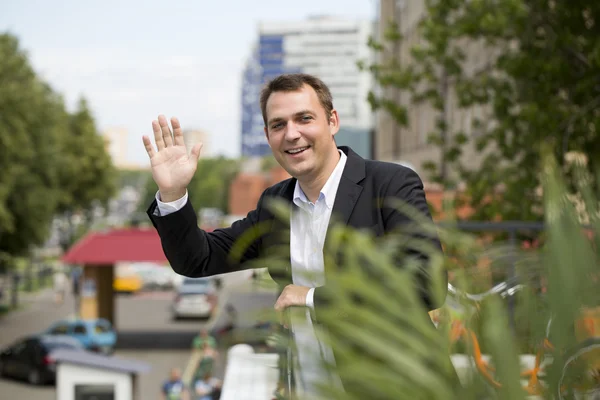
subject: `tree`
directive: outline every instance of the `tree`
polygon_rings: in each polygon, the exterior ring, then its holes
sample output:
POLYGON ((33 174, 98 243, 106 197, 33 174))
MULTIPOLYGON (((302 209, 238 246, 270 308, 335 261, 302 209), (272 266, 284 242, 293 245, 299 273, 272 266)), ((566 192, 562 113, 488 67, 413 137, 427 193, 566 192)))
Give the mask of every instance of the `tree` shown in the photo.
POLYGON ((58 185, 59 165, 59 147, 60 139, 67 122, 62 99, 53 92, 51 88, 37 78, 28 61, 26 54, 20 49, 16 38, 4 33, 0 38, 0 167, 2 174, 0 181, 0 251, 9 256, 26 254, 32 245, 40 244, 47 238, 50 223, 54 214, 60 190, 58 185))
POLYGON ((129 186, 135 188, 140 189, 144 188, 148 180, 152 179, 150 171, 146 170, 139 170, 119 169, 117 172, 118 178, 118 182, 117 186, 121 189, 129 186))
MULTIPOLYGON (((563 162, 565 154, 570 151, 582 152, 588 156, 590 169, 596 172, 600 158, 600 29, 598 19, 600 4, 582 1, 502 0, 450 1, 426 0, 426 13, 419 26, 422 41, 410 49, 411 63, 402 64, 396 57, 379 64, 360 66, 371 71, 380 86, 398 88, 411 99, 406 105, 371 93, 369 97, 373 108, 387 110, 401 125, 408 126, 407 107, 412 103, 429 102, 435 110, 436 130, 429 135, 428 141, 440 147, 442 156, 440 160, 432 160, 423 166, 432 179, 451 188, 458 180, 467 183, 465 197, 476 211, 472 218, 488 220, 500 216, 506 220, 540 220, 542 197, 536 191, 539 187, 540 144, 551 144, 556 157, 563 162), (446 112, 450 95, 456 96, 460 108, 465 109, 476 106, 489 110, 489 115, 472 121, 472 130, 477 134, 469 136, 464 132, 450 132, 446 112), (468 62, 467 43, 483 43, 489 56, 483 68, 474 73, 465 68, 468 62), (473 145, 482 156, 480 168, 468 169, 462 156, 466 144, 473 145), (456 181, 449 175, 449 170, 456 171, 456 181)), ((385 44, 396 43, 402 39, 396 26, 391 25, 381 44, 371 40, 371 47, 377 51, 383 50, 385 44)))
POLYGON ((197 171, 190 183, 190 199, 195 209, 206 208, 217 208, 226 214, 228 210, 229 191, 231 183, 239 171, 240 165, 238 161, 221 156, 216 158, 210 158, 200 159, 197 171))
POLYGON ((60 184, 62 191, 62 196, 58 205, 58 212, 64 216, 67 227, 63 245, 67 248, 72 242, 73 238, 72 215, 77 214, 83 216, 87 226, 91 221, 91 211, 98 206, 102 206, 106 209, 109 200, 115 194, 117 173, 107 152, 104 140, 98 133, 95 123, 87 104, 86 100, 82 98, 79 102, 77 110, 69 117, 69 134, 65 136, 62 145, 60 184))
POLYGON ((0 262, 6 262, 16 256, 27 255, 33 246, 43 244, 50 232, 51 223, 57 214, 68 215, 79 213, 85 216, 97 205, 106 204, 114 192, 113 168, 102 137, 98 135, 94 121, 85 101, 81 100, 77 110, 72 115, 67 111, 62 97, 35 74, 24 51, 20 49, 17 38, 9 34, 1 34, 0 39, 0 169, 2 173, 0 180, 0 262))
POLYGON ((154 200, 158 189, 156 184, 154 180, 150 177, 149 179, 145 181, 145 185, 141 191, 140 200, 138 204, 137 211, 141 213, 146 211, 150 205, 154 200))

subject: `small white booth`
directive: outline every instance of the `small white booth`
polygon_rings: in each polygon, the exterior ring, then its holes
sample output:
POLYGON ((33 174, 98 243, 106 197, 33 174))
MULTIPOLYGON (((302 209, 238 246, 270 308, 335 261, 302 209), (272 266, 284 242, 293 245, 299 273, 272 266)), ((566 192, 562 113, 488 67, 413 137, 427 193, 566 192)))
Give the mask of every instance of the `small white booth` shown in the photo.
POLYGON ((255 353, 253 348, 246 344, 239 344, 234 346, 228 351, 227 362, 221 396, 220 400, 258 400, 271 399, 275 390, 276 390, 279 377, 279 372, 278 363, 279 355, 272 353, 255 353))
POLYGON ((63 349, 58 349, 49 355, 57 364, 56 378, 56 386, 57 400, 140 400, 137 391, 137 374, 149 371, 151 366, 141 362, 93 353, 86 351, 79 351, 63 349))

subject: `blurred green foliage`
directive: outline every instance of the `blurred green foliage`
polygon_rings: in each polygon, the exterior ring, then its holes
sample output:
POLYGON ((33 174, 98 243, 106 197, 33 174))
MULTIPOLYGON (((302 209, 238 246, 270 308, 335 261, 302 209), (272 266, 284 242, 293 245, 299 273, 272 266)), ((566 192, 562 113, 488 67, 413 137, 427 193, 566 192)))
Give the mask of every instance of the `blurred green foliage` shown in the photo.
POLYGON ((430 178, 453 190, 460 181, 466 183, 465 200, 474 207, 473 220, 494 220, 498 215, 504 220, 542 220, 542 197, 539 193, 540 179, 537 168, 543 144, 549 144, 561 165, 568 151, 578 151, 588 156, 590 172, 597 170, 600 157, 600 30, 600 3, 586 1, 508 0, 425 0, 426 10, 415 31, 406 24, 415 6, 407 1, 407 16, 400 22, 387 20, 384 14, 381 23, 389 25, 384 37, 369 42, 378 54, 384 49, 401 49, 397 54, 387 54, 374 64, 362 60, 359 65, 373 75, 381 90, 369 94, 372 108, 387 111, 404 129, 417 122, 410 120, 412 105, 425 103, 431 106, 431 114, 425 117, 435 120, 434 128, 428 133, 428 142, 440 148, 440 158, 427 161, 423 166, 430 178), (467 147, 474 148, 482 160, 476 168, 466 166, 473 160, 462 155, 467 147), (456 110, 468 110, 465 124, 456 123, 456 110), (399 89, 406 102, 400 103, 387 89, 399 89), (402 37, 404 30, 410 33, 410 37, 402 37))
POLYGON ((8 33, 0 34, 0 169, 2 173, 0 180, 0 253, 4 262, 15 256, 27 255, 34 246, 43 244, 49 235, 51 222, 56 217, 64 216, 69 222, 72 215, 80 215, 84 221, 89 219, 89 214, 94 206, 105 206, 116 190, 114 169, 103 139, 98 133, 94 119, 84 98, 80 100, 75 111, 71 113, 66 109, 63 98, 35 73, 24 50, 20 48, 17 38, 8 33))
MULTIPOLYGON (((575 174, 566 174, 556 161, 551 151, 546 150, 539 172, 544 191, 545 240, 539 248, 525 251, 510 247, 504 243, 483 243, 476 237, 449 225, 441 227, 423 221, 416 213, 412 215, 423 235, 437 231, 449 257, 423 250, 430 255, 431 291, 439 296, 445 290, 439 273, 444 269, 451 271, 452 284, 464 293, 479 293, 491 288, 492 282, 481 279, 482 268, 506 266, 506 262, 497 262, 510 254, 517 264, 517 280, 508 286, 523 285, 515 295, 514 314, 510 312, 508 297, 489 295, 476 304, 461 296, 448 295, 445 305, 438 311, 443 315, 462 315, 463 323, 477 335, 482 350, 490 359, 492 377, 502 385, 494 388, 476 369, 460 372, 460 385, 449 362, 450 354, 463 353, 471 360, 474 353, 473 343, 463 338, 457 344, 450 341, 450 319, 443 318, 435 330, 415 284, 414 273, 424 266, 406 259, 399 263, 397 253, 415 245, 415 225, 379 238, 368 233, 344 226, 330 228, 325 253, 325 269, 329 272, 325 286, 331 302, 317 313, 319 319, 318 332, 336 353, 336 371, 347 385, 344 393, 324 383, 322 399, 526 399, 528 394, 523 387, 521 356, 541 350, 548 322, 552 321, 548 337, 554 347, 545 359, 548 365, 539 377, 542 383, 538 399, 578 399, 572 389, 581 394, 583 382, 600 391, 600 352, 590 353, 595 364, 582 374, 579 368, 587 368, 589 359, 580 356, 572 363, 566 363, 585 343, 600 347, 600 330, 593 334, 582 332, 580 323, 584 311, 596 310, 596 324, 600 325, 600 259, 598 253, 600 242, 600 210, 598 193, 592 190, 585 164, 575 164, 575 174), (570 186, 582 194, 589 216, 588 225, 583 225, 573 202, 569 200, 570 186)), ((275 268, 285 265, 279 254, 274 253, 257 263, 275 268)), ((278 205, 276 214, 285 220, 285 205, 278 205)), ((281 382, 281 399, 286 384, 281 382)), ((303 348, 294 348, 294 354, 302 352, 303 348)), ((289 310, 301 314, 303 308, 289 310)))

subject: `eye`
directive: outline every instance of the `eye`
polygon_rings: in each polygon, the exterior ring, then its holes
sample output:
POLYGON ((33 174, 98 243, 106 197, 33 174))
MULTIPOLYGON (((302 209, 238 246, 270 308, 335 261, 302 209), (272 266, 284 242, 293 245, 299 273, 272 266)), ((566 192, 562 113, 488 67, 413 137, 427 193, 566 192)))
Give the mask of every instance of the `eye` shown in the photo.
POLYGON ((302 118, 303 121, 308 121, 313 119, 313 117, 309 115, 304 115, 302 118))
POLYGON ((280 123, 275 123, 277 124, 273 124, 271 127, 272 130, 280 128, 282 124, 280 123))

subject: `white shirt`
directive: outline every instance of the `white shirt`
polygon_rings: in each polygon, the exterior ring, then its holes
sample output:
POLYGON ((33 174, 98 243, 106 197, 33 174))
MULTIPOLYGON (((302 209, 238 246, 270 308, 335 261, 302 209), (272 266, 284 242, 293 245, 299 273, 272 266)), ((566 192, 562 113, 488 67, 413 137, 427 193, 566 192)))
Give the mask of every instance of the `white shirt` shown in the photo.
MULTIPOLYGON (((293 202, 297 206, 292 213, 290 224, 290 252, 293 284, 311 288, 306 299, 306 303, 309 308, 314 307, 313 299, 315 288, 325 285, 323 250, 325 238, 337 192, 346 162, 348 157, 339 149, 340 159, 334 170, 320 192, 319 197, 315 203, 310 202, 297 181, 293 196, 293 202)), ((316 394, 315 384, 322 381, 327 372, 321 368, 321 357, 331 363, 335 362, 331 349, 320 342, 315 334, 308 308, 302 321, 292 321, 292 327, 297 345, 303 350, 298 353, 299 369, 296 369, 296 377, 297 389, 304 394, 316 394)), ((160 215, 164 216, 179 210, 187 203, 188 197, 187 191, 183 198, 169 203, 163 203, 160 199, 157 191, 156 198, 160 215)), ((331 384, 341 385, 338 376, 330 376, 331 384)))
MULTIPOLYGON (((315 203, 310 202, 297 182, 294 190, 293 201, 297 207, 291 215, 290 238, 290 249, 293 284, 312 288, 307 295, 307 305, 312 308, 313 304, 314 289, 325 284, 323 249, 326 235, 337 192, 346 162, 348 157, 340 150, 340 159, 334 170, 321 190, 318 198, 315 203)), ((337 375, 331 375, 326 369, 322 368, 322 359, 331 364, 336 363, 331 348, 320 341, 315 334, 309 309, 307 309, 302 320, 292 319, 292 329, 298 349, 298 361, 300 368, 296 369, 296 384, 299 397, 313 398, 318 396, 317 383, 323 383, 324 378, 328 377, 330 385, 337 385, 341 388, 341 382, 337 375)))

